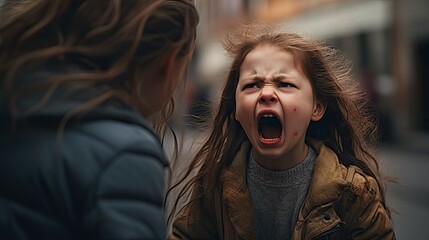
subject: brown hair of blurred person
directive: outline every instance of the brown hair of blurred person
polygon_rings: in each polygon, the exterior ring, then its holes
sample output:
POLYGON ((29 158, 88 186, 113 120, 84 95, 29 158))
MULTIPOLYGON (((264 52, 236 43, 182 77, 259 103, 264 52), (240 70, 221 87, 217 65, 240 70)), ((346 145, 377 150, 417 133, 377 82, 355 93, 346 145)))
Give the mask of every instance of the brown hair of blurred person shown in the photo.
MULTIPOLYGON (((82 109, 87 110, 114 97, 137 109, 144 116, 152 115, 153 111, 141 91, 148 87, 144 83, 144 73, 172 52, 177 51, 177 57, 187 57, 192 51, 196 33, 195 28, 197 21, 195 9, 191 6, 192 0, 172 1, 136 1, 74 1, 68 0, 62 1, 37 0, 33 1, 6 1, 2 8, 0 28, 1 33, 0 72, 3 77, 2 82, 2 91, 14 100, 34 89, 46 89, 46 95, 32 110, 42 105, 58 87, 64 84, 73 85, 79 89, 94 85, 107 85, 109 89, 92 98, 82 109), (69 57, 85 61, 93 70, 64 74, 34 85, 30 84, 20 88, 13 86, 14 75, 29 67, 53 60, 68 61, 69 57)), ((168 113, 163 119, 167 119, 173 110, 170 105, 165 108, 164 113, 168 113)))

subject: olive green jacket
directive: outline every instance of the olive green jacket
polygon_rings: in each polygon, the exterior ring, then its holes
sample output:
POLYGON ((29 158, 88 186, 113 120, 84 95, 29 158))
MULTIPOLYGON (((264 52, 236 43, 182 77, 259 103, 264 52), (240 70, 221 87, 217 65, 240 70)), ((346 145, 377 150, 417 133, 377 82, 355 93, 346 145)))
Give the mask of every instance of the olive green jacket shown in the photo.
MULTIPOLYGON (((312 143, 313 147, 318 154, 315 163, 313 176, 308 193, 301 207, 294 227, 293 240, 312 239, 396 239, 391 221, 386 211, 378 185, 375 179, 366 175, 358 168, 353 166, 348 168, 339 163, 337 156, 332 150, 320 143, 312 143)), ((246 181, 246 167, 250 146, 247 142, 242 147, 229 168, 224 171, 222 175, 223 190, 214 192, 211 198, 199 197, 185 208, 175 219, 169 239, 255 239, 253 227, 251 200, 246 181)), ((201 187, 194 189, 193 196, 201 196, 201 187)))

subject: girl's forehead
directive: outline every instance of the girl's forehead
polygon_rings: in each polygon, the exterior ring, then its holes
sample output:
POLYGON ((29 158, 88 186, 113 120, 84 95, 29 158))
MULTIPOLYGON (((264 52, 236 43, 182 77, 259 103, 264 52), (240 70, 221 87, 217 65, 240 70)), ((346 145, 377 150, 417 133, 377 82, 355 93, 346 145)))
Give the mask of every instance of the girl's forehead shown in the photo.
POLYGON ((248 53, 243 62, 240 68, 241 73, 252 71, 250 72, 259 72, 259 70, 274 70, 281 71, 285 69, 289 69, 294 67, 294 57, 290 52, 280 48, 276 46, 266 45, 261 45, 263 46, 258 46, 248 53))
POLYGON ((247 62, 248 63, 257 63, 269 60, 278 60, 280 59, 289 61, 293 61, 293 57, 292 53, 286 50, 276 46, 270 45, 259 45, 249 52, 245 58, 243 64, 247 62))

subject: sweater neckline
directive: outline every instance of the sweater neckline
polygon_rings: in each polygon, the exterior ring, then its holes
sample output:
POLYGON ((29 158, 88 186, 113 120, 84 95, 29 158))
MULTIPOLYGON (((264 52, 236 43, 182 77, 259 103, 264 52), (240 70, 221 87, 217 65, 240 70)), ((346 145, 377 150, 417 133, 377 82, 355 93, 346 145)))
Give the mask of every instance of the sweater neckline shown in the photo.
POLYGON ((312 173, 314 164, 316 157, 316 153, 313 148, 309 146, 307 155, 301 163, 294 167, 290 169, 283 171, 275 171, 269 170, 263 167, 255 160, 251 150, 249 155, 248 172, 249 176, 255 183, 265 185, 271 187, 289 187, 295 185, 300 182, 304 181, 310 177, 312 173))

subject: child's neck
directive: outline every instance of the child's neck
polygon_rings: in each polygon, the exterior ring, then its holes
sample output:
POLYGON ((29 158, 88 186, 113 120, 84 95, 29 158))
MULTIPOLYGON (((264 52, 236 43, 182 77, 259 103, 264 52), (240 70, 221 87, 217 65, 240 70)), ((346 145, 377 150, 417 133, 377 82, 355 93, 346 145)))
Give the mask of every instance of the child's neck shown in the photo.
POLYGON ((284 171, 292 168, 298 165, 303 162, 307 155, 310 148, 304 143, 301 148, 296 148, 283 155, 279 157, 274 158, 258 154, 252 150, 252 154, 256 162, 263 167, 269 170, 274 171, 284 171))

